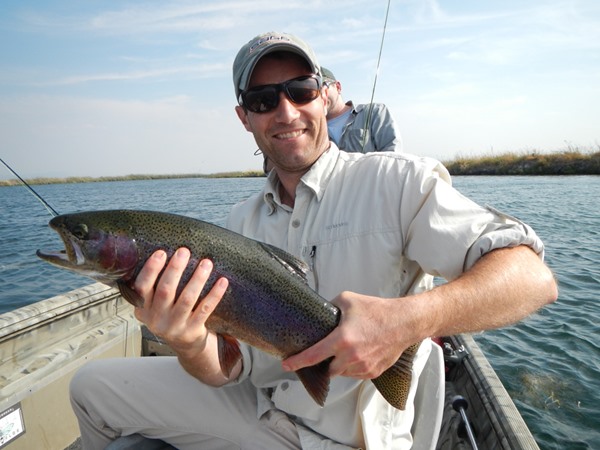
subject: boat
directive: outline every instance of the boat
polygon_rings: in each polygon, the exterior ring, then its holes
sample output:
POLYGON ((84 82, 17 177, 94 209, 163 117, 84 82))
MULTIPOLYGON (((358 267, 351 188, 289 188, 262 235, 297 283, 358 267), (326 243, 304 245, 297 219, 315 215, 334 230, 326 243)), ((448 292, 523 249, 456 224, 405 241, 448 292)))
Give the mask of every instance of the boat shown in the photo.
MULTIPOLYGON (((0 315, 0 448, 7 450, 45 449, 50 450, 77 450, 81 448, 78 425, 69 403, 68 386, 75 371, 89 360, 107 357, 160 357, 174 353, 135 319, 133 307, 123 299, 117 290, 100 283, 92 284, 0 315)), ((503 385, 472 336, 464 334, 437 339, 443 349, 446 374, 444 411, 436 449, 540 449, 503 385)), ((130 436, 119 439, 109 446, 110 450, 142 449, 164 450, 174 448, 161 441, 150 440, 140 436, 130 436)))

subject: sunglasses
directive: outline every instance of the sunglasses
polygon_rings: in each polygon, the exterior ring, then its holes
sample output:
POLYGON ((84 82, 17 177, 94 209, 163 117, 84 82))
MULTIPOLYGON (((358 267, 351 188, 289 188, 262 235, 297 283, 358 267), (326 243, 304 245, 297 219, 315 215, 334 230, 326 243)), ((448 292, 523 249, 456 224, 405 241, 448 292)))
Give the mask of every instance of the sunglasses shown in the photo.
POLYGON ((320 77, 313 74, 292 79, 279 84, 275 84, 263 85, 250 88, 242 92, 239 97, 239 103, 248 110, 255 113, 266 113, 271 111, 278 107, 280 96, 280 92, 284 92, 289 100, 294 103, 301 105, 306 104, 316 99, 319 95, 322 84, 320 77))

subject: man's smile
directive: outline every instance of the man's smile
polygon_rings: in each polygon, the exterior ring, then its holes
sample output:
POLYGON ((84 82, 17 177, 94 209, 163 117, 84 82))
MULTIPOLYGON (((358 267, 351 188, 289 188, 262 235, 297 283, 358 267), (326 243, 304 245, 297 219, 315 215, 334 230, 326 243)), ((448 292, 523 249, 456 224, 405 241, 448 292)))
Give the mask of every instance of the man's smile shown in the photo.
POLYGON ((300 136, 305 133, 305 129, 300 129, 302 130, 297 130, 280 133, 274 135, 275 138, 280 139, 292 139, 300 136))

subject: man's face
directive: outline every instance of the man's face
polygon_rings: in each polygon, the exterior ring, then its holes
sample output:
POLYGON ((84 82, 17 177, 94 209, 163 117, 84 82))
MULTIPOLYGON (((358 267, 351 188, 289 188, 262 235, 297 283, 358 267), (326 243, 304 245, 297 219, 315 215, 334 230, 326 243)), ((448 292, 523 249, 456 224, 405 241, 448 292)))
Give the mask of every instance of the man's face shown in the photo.
MULTIPOLYGON (((236 106, 236 111, 246 130, 252 133, 258 146, 263 153, 279 171, 290 172, 306 172, 310 167, 329 146, 326 119, 326 95, 322 89, 320 94, 315 100, 303 105, 293 103, 283 91, 279 93, 279 103, 274 110, 264 113, 257 113, 246 111, 240 106, 236 106)), ((260 60, 254 70, 250 79, 249 88, 263 85, 280 83, 312 73, 302 58, 290 53, 284 58, 277 58, 267 55, 260 60)))
POLYGON ((335 105, 340 101, 340 95, 341 85, 339 81, 333 81, 329 83, 327 90, 327 112, 330 113, 335 105))

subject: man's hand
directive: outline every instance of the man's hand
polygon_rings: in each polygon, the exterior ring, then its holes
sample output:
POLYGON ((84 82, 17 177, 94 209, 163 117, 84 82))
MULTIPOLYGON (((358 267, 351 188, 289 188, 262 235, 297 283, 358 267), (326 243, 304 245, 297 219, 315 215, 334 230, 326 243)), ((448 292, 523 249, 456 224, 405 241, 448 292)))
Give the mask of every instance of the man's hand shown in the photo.
MULTIPOLYGON (((157 251, 148 260, 135 280, 134 288, 144 299, 144 306, 135 310, 136 318, 147 325, 151 331, 166 342, 177 354, 182 365, 189 372, 206 383, 220 385, 227 381, 221 371, 216 348, 216 335, 208 330, 205 325, 209 317, 219 303, 228 286, 228 281, 224 277, 218 280, 196 308, 197 302, 213 268, 212 262, 207 259, 201 261, 188 282, 177 298, 176 291, 182 275, 189 261, 190 253, 187 248, 179 248, 165 267, 166 255, 164 251, 157 251)), ((234 378, 240 372, 235 370, 231 374, 234 378)))
POLYGON ((395 363, 405 349, 420 339, 412 330, 417 330, 408 320, 410 316, 408 310, 413 306, 409 298, 388 299, 368 296, 350 292, 343 292, 332 301, 342 311, 340 324, 328 336, 309 348, 283 361, 284 370, 293 371, 316 364, 334 355, 329 372, 331 376, 339 375, 362 379, 374 379, 395 363), (405 310, 406 322, 400 321, 397 312, 401 309, 405 310))

